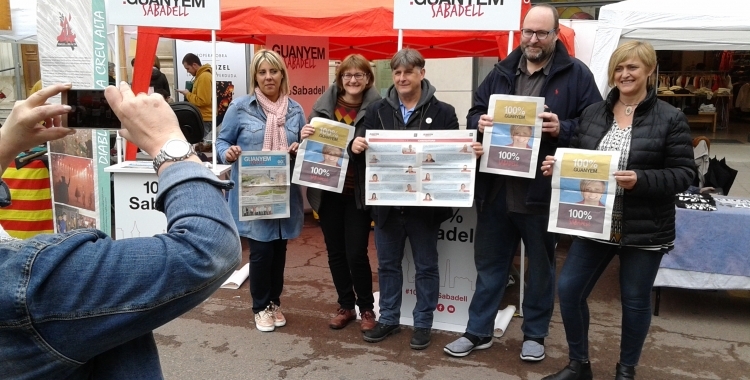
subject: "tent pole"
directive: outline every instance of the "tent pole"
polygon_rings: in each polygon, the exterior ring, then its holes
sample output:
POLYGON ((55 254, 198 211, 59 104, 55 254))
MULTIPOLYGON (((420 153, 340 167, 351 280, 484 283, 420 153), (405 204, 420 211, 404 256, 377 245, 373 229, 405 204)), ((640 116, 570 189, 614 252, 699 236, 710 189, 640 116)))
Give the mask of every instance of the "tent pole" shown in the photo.
POLYGON ((216 141, 216 129, 217 105, 216 82, 216 31, 212 29, 211 33, 212 41, 212 67, 211 71, 212 77, 212 168, 215 168, 217 164, 216 141))
POLYGON ((402 49, 403 45, 403 31, 404 30, 400 29, 398 31, 398 43, 397 47, 399 52, 402 49))
MULTIPOLYGON (((122 78, 121 73, 122 63, 121 48, 123 47, 120 39, 122 36, 122 27, 118 25, 115 27, 114 50, 115 55, 114 59, 116 67, 115 73, 116 83, 115 85, 119 88, 119 84, 122 78)), ((119 130, 115 132, 116 136, 115 142, 116 144, 116 161, 119 165, 122 161, 122 155, 123 151, 122 140, 119 130)))
POLYGON ((508 40, 507 55, 510 55, 513 50, 514 32, 515 31, 509 31, 508 34, 508 40))
MULTIPOLYGON (((16 101, 22 100, 21 71, 21 63, 20 44, 17 42, 15 42, 11 44, 12 46, 12 50, 14 73, 14 84, 15 82, 14 97, 16 101)), ((24 92, 25 94, 25 88, 23 88, 24 92)))

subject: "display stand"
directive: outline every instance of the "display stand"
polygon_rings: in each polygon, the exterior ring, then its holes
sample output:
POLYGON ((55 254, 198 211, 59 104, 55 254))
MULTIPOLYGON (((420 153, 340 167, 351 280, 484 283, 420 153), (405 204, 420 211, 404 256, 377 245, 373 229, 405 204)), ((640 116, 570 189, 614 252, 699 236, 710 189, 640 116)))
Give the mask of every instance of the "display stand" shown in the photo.
MULTIPOLYGON (((165 214, 155 209, 156 198, 158 191, 158 177, 153 168, 151 160, 147 161, 126 161, 106 168, 105 171, 111 173, 113 180, 115 213, 114 211, 115 233, 115 240, 126 238, 151 236, 167 232, 167 222, 165 214)), ((224 178, 228 175, 231 165, 216 165, 210 170, 220 178, 224 178)), ((196 199, 200 199, 200 194, 196 194, 196 199)))

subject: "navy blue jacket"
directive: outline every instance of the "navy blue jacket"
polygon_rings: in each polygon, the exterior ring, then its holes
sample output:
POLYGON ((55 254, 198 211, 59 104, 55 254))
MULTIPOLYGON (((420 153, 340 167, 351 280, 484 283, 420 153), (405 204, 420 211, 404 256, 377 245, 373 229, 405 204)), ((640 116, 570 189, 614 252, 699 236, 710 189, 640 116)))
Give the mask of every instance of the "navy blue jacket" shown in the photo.
MULTIPOLYGON (((551 69, 541 90, 540 96, 544 97, 550 112, 557 114, 560 121, 560 132, 558 138, 553 138, 545 133, 542 138, 539 151, 535 178, 531 179, 526 199, 526 205, 532 207, 548 207, 551 195, 551 177, 544 177, 539 168, 545 156, 554 154, 557 147, 567 147, 572 134, 578 125, 578 118, 586 107, 602 100, 592 74, 586 65, 569 55, 562 42, 557 40, 551 69)), ((487 113, 490 96, 494 94, 514 94, 516 73, 522 54, 520 48, 516 48, 507 58, 496 64, 494 68, 475 91, 472 106, 467 116, 467 128, 476 130, 480 116, 487 113)), ((477 172, 475 195, 477 206, 481 208, 484 202, 490 195, 496 174, 477 172)))

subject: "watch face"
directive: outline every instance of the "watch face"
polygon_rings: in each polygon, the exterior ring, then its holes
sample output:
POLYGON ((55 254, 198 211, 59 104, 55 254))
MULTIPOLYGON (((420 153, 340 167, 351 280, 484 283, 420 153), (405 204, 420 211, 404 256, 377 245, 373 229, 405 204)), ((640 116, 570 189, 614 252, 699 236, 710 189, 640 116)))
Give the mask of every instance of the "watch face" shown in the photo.
POLYGON ((173 158, 181 158, 187 155, 191 146, 186 141, 180 140, 170 140, 164 147, 163 149, 166 155, 173 158))

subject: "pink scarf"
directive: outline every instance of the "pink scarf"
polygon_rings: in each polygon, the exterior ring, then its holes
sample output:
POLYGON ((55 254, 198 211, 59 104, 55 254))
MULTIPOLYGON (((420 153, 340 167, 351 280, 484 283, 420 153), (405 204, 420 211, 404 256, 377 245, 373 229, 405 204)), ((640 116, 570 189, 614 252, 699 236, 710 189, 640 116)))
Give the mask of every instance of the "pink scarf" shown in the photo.
POLYGON ((259 102, 267 118, 266 122, 263 146, 262 151, 286 151, 288 147, 286 131, 285 130, 285 120, 288 108, 288 95, 280 95, 276 102, 273 102, 264 95, 260 89, 256 87, 255 92, 256 98, 259 102))

